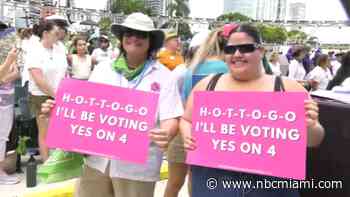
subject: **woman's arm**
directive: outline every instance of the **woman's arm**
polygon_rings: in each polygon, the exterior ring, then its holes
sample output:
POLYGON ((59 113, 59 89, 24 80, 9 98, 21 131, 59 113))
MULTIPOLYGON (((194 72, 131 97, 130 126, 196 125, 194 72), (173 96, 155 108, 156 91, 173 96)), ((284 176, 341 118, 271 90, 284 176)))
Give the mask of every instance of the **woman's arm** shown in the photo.
POLYGON ((168 131, 169 140, 173 139, 173 137, 175 137, 177 135, 179 122, 178 118, 172 118, 174 119, 169 119, 160 121, 160 128, 168 131))
MULTIPOLYGON (((319 110, 318 105, 309 95, 309 99, 304 101, 305 102, 304 106, 306 119, 307 129, 308 134, 307 135, 307 143, 308 147, 316 147, 320 145, 324 138, 325 132, 325 131, 322 125, 320 124, 319 119, 319 110)), ((286 91, 297 92, 307 92, 300 84, 292 80, 288 80, 286 79, 282 81, 285 83, 286 91)))
POLYGON ((72 56, 73 55, 69 54, 67 56, 67 61, 68 65, 72 66, 72 56))
POLYGON ((2 81, 2 82, 7 83, 8 83, 20 78, 20 75, 17 65, 13 64, 13 68, 11 72, 7 75, 6 75, 2 81))
POLYGON ((0 66, 0 81, 4 82, 4 77, 10 72, 11 66, 16 60, 17 58, 17 50, 18 49, 14 48, 8 53, 6 60, 5 58, 5 62, 1 65, 0 66))
POLYGON ((320 123, 318 117, 318 108, 317 103, 310 98, 309 100, 305 101, 306 120, 308 133, 308 138, 307 142, 309 147, 316 147, 320 145, 323 140, 325 133, 324 129, 320 123))
POLYGON ((97 61, 95 57, 91 56, 91 62, 92 66, 95 66, 97 63, 97 61))
POLYGON ((193 95, 195 91, 201 91, 206 89, 207 85, 213 76, 211 75, 198 82, 194 88, 192 90, 187 100, 185 107, 185 111, 183 116, 181 117, 180 122, 180 132, 184 142, 184 146, 186 150, 194 150, 196 147, 195 140, 192 136, 191 132, 192 128, 192 120, 193 100, 193 95))
POLYGON ((53 88, 50 86, 44 78, 42 71, 40 68, 30 68, 29 71, 35 83, 39 88, 40 90, 49 96, 54 97, 55 95, 53 88))

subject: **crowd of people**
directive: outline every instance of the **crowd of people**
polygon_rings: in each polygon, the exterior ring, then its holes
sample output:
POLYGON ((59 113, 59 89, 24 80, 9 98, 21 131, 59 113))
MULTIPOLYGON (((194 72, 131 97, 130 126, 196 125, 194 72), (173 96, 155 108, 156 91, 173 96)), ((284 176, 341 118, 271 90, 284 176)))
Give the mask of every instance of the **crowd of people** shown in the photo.
MULTIPOLYGON (((324 54, 319 50, 311 51, 308 47, 299 45, 291 47, 287 54, 282 54, 278 51, 270 51, 265 49, 259 32, 254 25, 230 23, 218 28, 197 33, 191 40, 188 50, 182 48, 180 36, 176 31, 164 32, 156 28, 151 18, 141 13, 133 13, 126 18, 123 23, 112 25, 111 32, 121 43, 112 47, 108 34, 100 34, 99 45, 90 55, 88 48, 89 40, 85 34, 77 35, 67 41, 67 21, 62 17, 48 13, 34 28, 22 30, 19 34, 20 45, 6 48, 2 46, 13 46, 16 40, 13 32, 6 35, 0 34, 1 53, 7 55, 0 58, 0 163, 5 159, 6 142, 13 124, 14 98, 14 81, 21 78, 23 85, 27 84, 30 95, 30 109, 36 118, 40 155, 43 162, 47 161, 50 156, 45 140, 50 111, 54 105, 55 93, 61 80, 67 77, 145 91, 153 91, 149 88, 154 81, 160 84, 157 119, 158 128, 148 131, 151 142, 148 153, 148 159, 145 166, 98 156, 87 156, 84 166, 84 170, 76 189, 77 196, 85 197, 92 196, 107 196, 150 197, 154 195, 155 184, 159 179, 160 165, 165 154, 169 164, 169 175, 164 197, 177 197, 187 175, 190 179, 188 187, 190 197, 193 191, 198 192, 199 188, 192 188, 195 182, 200 182, 212 176, 227 176, 233 179, 259 180, 265 177, 256 175, 194 166, 189 167, 186 163, 186 152, 196 149, 196 142, 191 135, 191 126, 193 102, 193 92, 198 90, 219 91, 267 91, 308 92, 318 90, 330 90, 336 86, 350 86, 350 52, 324 54)), ((318 120, 318 104, 310 98, 305 103, 306 119, 308 135, 308 146, 317 146, 321 143, 325 132, 318 120)), ((281 189, 269 191, 261 190, 254 191, 261 196, 298 196, 298 191, 281 189)), ((14 184, 20 181, 17 177, 7 174, 0 165, 0 184, 14 184)), ((1 32, 9 28, 1 25, 1 32)))

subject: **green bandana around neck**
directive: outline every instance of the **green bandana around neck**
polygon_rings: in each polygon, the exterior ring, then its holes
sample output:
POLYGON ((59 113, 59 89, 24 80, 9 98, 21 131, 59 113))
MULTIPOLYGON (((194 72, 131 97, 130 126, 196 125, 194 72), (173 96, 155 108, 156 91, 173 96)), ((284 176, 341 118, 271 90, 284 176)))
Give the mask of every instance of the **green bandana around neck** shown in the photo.
POLYGON ((121 74, 129 81, 130 81, 136 78, 142 71, 145 66, 145 64, 140 65, 135 69, 130 69, 127 64, 127 62, 124 56, 121 56, 115 60, 112 66, 115 71, 121 74))

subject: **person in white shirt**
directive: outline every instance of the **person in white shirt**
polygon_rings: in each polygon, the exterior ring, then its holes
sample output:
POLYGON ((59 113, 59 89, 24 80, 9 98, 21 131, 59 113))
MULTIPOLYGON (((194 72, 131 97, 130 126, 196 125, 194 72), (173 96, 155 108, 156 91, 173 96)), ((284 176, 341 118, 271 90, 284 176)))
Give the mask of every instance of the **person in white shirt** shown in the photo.
POLYGON ((338 53, 334 56, 336 57, 335 59, 331 61, 331 69, 330 67, 332 75, 334 77, 341 66, 341 62, 343 54, 344 53, 338 53))
POLYGON ((329 83, 327 87, 327 90, 331 90, 336 86, 342 85, 346 84, 345 85, 349 84, 350 72, 350 52, 346 52, 342 57, 341 64, 341 66, 338 71, 334 77, 329 83))
POLYGON ((45 20, 52 21, 59 27, 58 36, 58 40, 56 43, 60 49, 64 54, 68 55, 68 51, 66 47, 65 48, 64 40, 66 36, 67 32, 68 22, 64 17, 57 15, 53 15, 46 17, 45 20))
POLYGON ((102 36, 99 39, 99 48, 94 49, 91 56, 96 60, 98 64, 104 61, 112 61, 113 59, 113 52, 110 47, 110 42, 108 36, 104 35, 100 35, 102 36))
POLYGON ((78 54, 73 54, 68 56, 68 62, 71 68, 71 72, 70 74, 72 78, 82 80, 88 80, 93 69, 93 65, 97 64, 96 63, 96 62, 91 56, 87 54, 87 41, 85 37, 82 36, 78 36, 74 38, 73 43, 74 48, 75 46, 76 52, 78 54))
POLYGON ((306 73, 306 71, 304 67, 303 66, 302 61, 305 56, 305 51, 303 47, 299 47, 295 49, 292 54, 293 59, 291 61, 289 66, 288 77, 295 80, 300 81, 304 80, 306 73))
POLYGON ((30 76, 29 80, 30 104, 31 111, 35 114, 39 132, 39 151, 44 162, 48 157, 48 148, 45 142, 46 132, 46 120, 39 117, 41 106, 42 103, 49 98, 53 98, 60 82, 64 77, 67 69, 67 60, 65 55, 55 43, 57 42, 59 29, 55 23, 51 21, 44 21, 39 24, 38 30, 38 34, 40 38, 40 43, 38 47, 36 47, 28 54, 30 57, 27 61, 28 68, 30 76))
POLYGON ((26 41, 22 44, 25 44, 22 46, 24 63, 23 67, 22 78, 22 86, 24 87, 27 81, 28 82, 30 78, 30 75, 28 69, 28 62, 31 62, 33 57, 34 59, 35 57, 35 55, 31 55, 31 53, 35 52, 38 47, 40 47, 40 39, 38 35, 38 25, 34 25, 32 29, 32 34, 28 41, 26 41))
POLYGON ((277 52, 273 52, 270 56, 269 61, 271 69, 274 75, 279 76, 281 75, 281 70, 279 62, 279 54, 277 52))
MULTIPOLYGON (((157 50, 161 49, 164 38, 164 33, 160 30, 154 28, 154 24, 151 18, 141 13, 133 13, 127 17, 122 24, 114 24, 111 29, 121 42, 121 55, 113 61, 105 61, 99 64, 94 70, 88 81, 144 91, 159 93, 157 120, 159 127, 148 131, 151 141, 148 151, 148 159, 146 163, 141 165, 119 160, 111 160, 105 157, 93 156, 87 157, 85 167, 83 173, 76 191, 76 195, 80 197, 94 197, 98 196, 109 197, 154 197, 155 183, 159 180, 160 174, 160 168, 163 155, 161 151, 166 149, 170 140, 177 134, 178 128, 178 119, 183 113, 183 107, 176 83, 171 72, 166 67, 155 60, 153 56, 157 50)), ((54 104, 53 100, 48 100, 42 107, 42 112, 48 115, 54 104)), ((118 94, 116 91, 110 94, 118 94)))
POLYGON ((306 80, 306 71, 302 63, 302 61, 304 58, 306 54, 305 48, 303 47, 298 47, 294 49, 292 55, 293 58, 290 63, 288 73, 288 78, 293 79, 297 81, 301 84, 307 89, 309 90, 318 85, 316 81, 312 80, 306 80))
POLYGON ((329 67, 330 67, 330 63, 329 56, 325 54, 323 54, 319 56, 317 62, 318 62, 318 66, 317 66, 305 77, 309 80, 313 80, 317 82, 318 84, 317 86, 312 89, 315 90, 326 90, 328 84, 332 77, 329 67))
POLYGON ((348 78, 347 78, 343 81, 342 86, 349 88, 350 88, 350 77, 348 78))

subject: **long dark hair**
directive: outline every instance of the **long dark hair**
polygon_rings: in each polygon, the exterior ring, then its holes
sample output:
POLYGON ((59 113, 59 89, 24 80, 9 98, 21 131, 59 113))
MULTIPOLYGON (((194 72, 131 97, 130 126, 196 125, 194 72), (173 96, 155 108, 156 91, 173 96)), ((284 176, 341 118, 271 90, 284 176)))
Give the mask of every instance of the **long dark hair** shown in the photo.
POLYGON ((40 37, 41 40, 42 38, 43 34, 46 30, 47 32, 52 30, 52 28, 53 30, 56 25, 57 27, 56 23, 55 23, 52 21, 42 21, 38 26, 38 28, 36 32, 34 32, 38 34, 36 35, 40 37))
MULTIPOLYGON (((230 32, 230 35, 234 33, 239 32, 245 33, 252 38, 253 38, 254 42, 258 44, 262 44, 262 37, 260 32, 257 27, 252 24, 248 23, 243 23, 245 24, 241 24, 237 29, 230 32)), ((269 64, 265 54, 264 55, 262 59, 262 63, 266 74, 273 74, 272 70, 269 64)))
POLYGON ((331 90, 334 86, 337 86, 341 84, 346 78, 350 77, 350 51, 349 51, 343 55, 341 63, 341 66, 337 72, 334 78, 329 83, 327 87, 327 90, 331 90))

